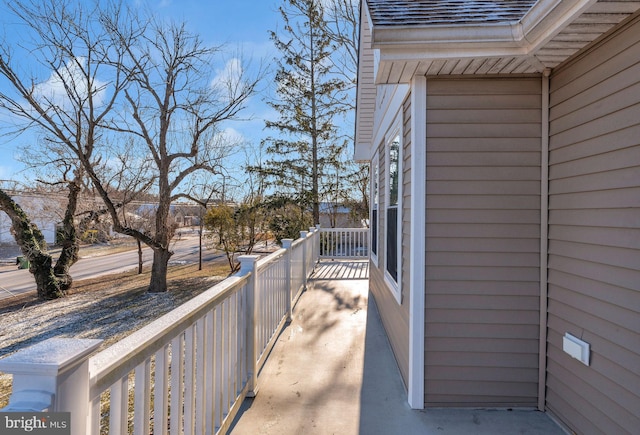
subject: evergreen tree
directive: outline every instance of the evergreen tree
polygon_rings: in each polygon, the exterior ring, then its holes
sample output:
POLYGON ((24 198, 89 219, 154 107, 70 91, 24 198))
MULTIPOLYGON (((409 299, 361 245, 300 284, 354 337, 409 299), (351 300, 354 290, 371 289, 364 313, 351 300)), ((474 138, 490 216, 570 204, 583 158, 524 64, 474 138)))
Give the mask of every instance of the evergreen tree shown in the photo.
POLYGON ((285 0, 283 5, 279 8, 284 25, 281 32, 272 31, 269 35, 282 56, 277 61, 277 70, 275 78, 277 98, 267 103, 280 114, 278 120, 266 122, 267 128, 275 130, 280 134, 276 137, 270 137, 265 140, 267 145, 266 152, 271 157, 259 171, 269 177, 279 199, 298 204, 302 210, 312 210, 313 223, 318 225, 322 195, 321 187, 325 176, 335 174, 335 170, 328 170, 339 166, 339 157, 346 142, 338 137, 335 124, 337 116, 344 112, 345 107, 335 103, 336 96, 347 86, 344 79, 334 73, 331 59, 333 44, 327 29, 324 6, 320 0, 285 0))

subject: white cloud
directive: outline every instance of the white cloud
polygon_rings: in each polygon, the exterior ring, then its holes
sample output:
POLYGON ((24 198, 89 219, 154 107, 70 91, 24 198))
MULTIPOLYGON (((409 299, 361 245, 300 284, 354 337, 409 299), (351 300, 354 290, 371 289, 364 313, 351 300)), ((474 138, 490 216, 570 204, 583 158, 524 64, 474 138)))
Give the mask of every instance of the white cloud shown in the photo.
POLYGON ((234 144, 238 145, 244 143, 246 140, 245 136, 242 133, 235 129, 230 127, 227 127, 219 133, 217 138, 221 143, 228 144, 234 144))
POLYGON ((216 71, 216 74, 211 83, 211 86, 224 92, 228 98, 232 98, 236 93, 241 84, 243 73, 242 61, 238 58, 232 58, 226 62, 224 68, 216 71))
MULTIPOLYGON (((86 59, 81 57, 73 60, 69 60, 60 70, 52 72, 48 80, 37 85, 34 90, 37 99, 45 106, 58 106, 64 110, 70 108, 71 103, 66 86, 70 86, 70 91, 74 92, 75 98, 84 99, 89 95, 89 89, 86 79, 86 75, 82 70, 86 65, 86 59)), ((92 85, 94 92, 98 92, 94 95, 94 103, 97 107, 102 104, 105 93, 105 87, 106 83, 96 79, 92 85)))

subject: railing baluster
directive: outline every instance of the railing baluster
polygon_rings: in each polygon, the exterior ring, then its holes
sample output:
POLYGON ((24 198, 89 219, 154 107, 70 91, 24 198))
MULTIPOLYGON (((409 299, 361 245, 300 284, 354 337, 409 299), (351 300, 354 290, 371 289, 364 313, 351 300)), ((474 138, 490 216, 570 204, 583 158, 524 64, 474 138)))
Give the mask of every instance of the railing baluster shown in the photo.
POLYGON ((237 375, 238 370, 237 347, 238 346, 237 339, 238 305, 238 294, 236 293, 230 297, 231 304, 230 311, 230 351, 231 367, 230 380, 232 396, 232 404, 238 394, 237 375))
POLYGON ((221 426, 223 415, 222 404, 223 384, 222 380, 223 360, 224 359, 223 352, 223 342, 222 335, 223 337, 222 306, 220 305, 216 307, 215 324, 215 384, 216 388, 215 401, 215 424, 216 428, 221 426))
POLYGON ((185 362, 184 415, 184 435, 192 435, 194 432, 195 418, 195 360, 195 325, 191 325, 185 332, 185 362))
POLYGON ((205 318, 206 342, 206 353, 205 362, 206 378, 202 385, 205 390, 206 413, 205 430, 205 434, 213 434, 215 427, 215 415, 214 392, 216 387, 215 380, 215 323, 215 309, 211 309, 207 314, 205 318))
POLYGON ((112 435, 128 434, 128 376, 125 376, 110 387, 110 404, 109 427, 109 434, 112 435))
POLYGON ((171 398, 170 403, 171 407, 170 420, 170 431, 172 435, 182 434, 184 426, 183 414, 184 392, 184 334, 180 334, 171 341, 171 398))
POLYGON ((101 418, 101 394, 96 397, 90 402, 89 416, 88 420, 87 425, 88 430, 93 434, 100 434, 101 418))
POLYGON ((223 304, 224 313, 223 322, 224 331, 223 336, 223 362, 224 360, 223 369, 223 415, 226 415, 231 402, 230 385, 230 342, 229 338, 230 334, 230 330, 229 313, 230 315, 229 299, 226 299, 223 304))
POLYGON ((144 435, 149 434, 150 430, 150 371, 151 363, 148 357, 144 362, 137 366, 135 370, 134 399, 134 435, 144 435))
POLYGON ((369 230, 366 228, 340 229, 330 228, 328 229, 319 229, 320 233, 321 249, 317 251, 319 258, 328 258, 351 259, 353 258, 364 259, 368 258, 368 240, 369 230))
POLYGON ((168 432, 168 389, 169 370, 168 366, 169 358, 169 346, 166 345, 155 354, 155 369, 154 402, 153 431, 154 435, 166 435, 168 432))
POLYGON ((196 323, 195 328, 196 335, 195 346, 195 392, 194 396, 195 400, 195 428, 194 433, 199 434, 204 434, 204 427, 205 393, 204 388, 206 376, 205 363, 204 365, 206 350, 205 341, 207 333, 205 326, 205 317, 201 317, 196 323))
POLYGON ((244 387, 246 376, 246 364, 244 356, 246 353, 246 333, 245 329, 246 321, 246 289, 243 289, 238 296, 238 321, 236 327, 236 338, 238 341, 237 357, 238 365, 237 382, 239 391, 244 387))

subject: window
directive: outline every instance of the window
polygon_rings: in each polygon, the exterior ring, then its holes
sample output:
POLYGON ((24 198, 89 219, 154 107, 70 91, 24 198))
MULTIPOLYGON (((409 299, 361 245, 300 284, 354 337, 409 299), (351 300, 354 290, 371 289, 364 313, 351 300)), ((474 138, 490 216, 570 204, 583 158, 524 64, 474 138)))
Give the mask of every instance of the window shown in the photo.
POLYGON ((378 212, 379 190, 379 165, 378 156, 377 154, 373 156, 372 165, 372 175, 371 173, 372 186, 371 190, 372 194, 372 204, 370 225, 371 237, 371 247, 372 257, 377 265, 378 245, 378 212))
POLYGON ((399 152, 400 139, 399 134, 396 134, 388 145, 388 160, 389 164, 388 189, 388 200, 386 212, 387 223, 386 240, 386 269, 393 280, 397 283, 398 279, 397 268, 398 263, 397 259, 398 255, 398 205, 399 173, 400 169, 399 152))
POLYGON ((387 173, 385 191, 386 191, 385 214, 385 233, 386 237, 385 250, 385 277, 399 303, 401 302, 400 280, 401 232, 401 214, 402 160, 401 153, 402 149, 400 128, 396 127, 386 141, 385 152, 386 150, 387 173))

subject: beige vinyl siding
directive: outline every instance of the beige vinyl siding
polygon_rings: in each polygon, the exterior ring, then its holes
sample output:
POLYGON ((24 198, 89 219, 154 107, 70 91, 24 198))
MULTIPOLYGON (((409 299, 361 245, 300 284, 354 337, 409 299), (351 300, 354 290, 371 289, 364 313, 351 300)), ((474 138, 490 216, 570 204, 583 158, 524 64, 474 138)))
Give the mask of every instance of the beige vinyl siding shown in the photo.
POLYGON ((537 401, 539 314, 540 162, 541 106, 541 78, 495 78, 489 79, 427 79, 427 240, 425 354, 425 401, 427 406, 535 406, 537 401))
POLYGON ((406 310, 406 317, 409 318, 410 295, 410 268, 411 220, 411 116, 411 92, 409 92, 403 104, 403 176, 402 180, 403 184, 402 193, 402 221, 401 262, 402 272, 401 277, 402 305, 406 310))
POLYGON ((637 434, 640 424, 640 18, 557 71, 551 76, 550 143, 549 279, 548 326, 547 408, 574 431, 586 434, 637 434), (591 345, 590 366, 585 366, 562 351, 562 337, 568 331, 591 345))
POLYGON ((408 262, 410 236, 407 232, 408 228, 410 197, 410 156, 409 152, 410 142, 410 93, 402 104, 402 145, 403 149, 402 162, 403 177, 402 198, 403 215, 402 244, 402 264, 397 266, 402 268, 401 280, 402 304, 398 304, 384 277, 385 269, 386 237, 385 233, 386 223, 385 203, 386 199, 384 192, 388 176, 385 161, 384 143, 379 145, 380 196, 379 209, 378 266, 371 262, 370 267, 370 290, 374 297, 405 385, 408 383, 409 360, 409 293, 408 288, 409 260, 408 262))
POLYGON ((367 19, 362 19, 360 27, 360 45, 361 49, 359 53, 358 75, 357 98, 357 108, 358 114, 357 119, 356 140, 356 144, 370 143, 372 139, 374 120, 374 112, 376 97, 376 88, 374 82, 374 56, 373 49, 370 48, 371 42, 371 33, 367 19))

